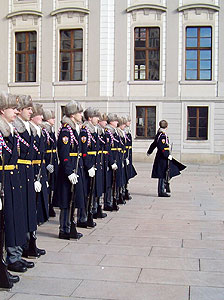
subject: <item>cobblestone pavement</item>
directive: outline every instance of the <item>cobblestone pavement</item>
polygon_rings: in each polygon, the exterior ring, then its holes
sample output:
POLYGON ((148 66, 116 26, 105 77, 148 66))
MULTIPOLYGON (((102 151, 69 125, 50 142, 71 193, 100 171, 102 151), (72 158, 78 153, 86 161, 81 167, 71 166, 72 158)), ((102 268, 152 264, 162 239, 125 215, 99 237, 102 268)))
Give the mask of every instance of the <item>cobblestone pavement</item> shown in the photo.
POLYGON ((81 229, 84 237, 78 241, 67 241, 58 239, 58 219, 52 219, 38 229, 38 246, 46 249, 48 254, 35 261, 36 266, 21 276, 21 281, 9 292, 0 291, 0 299, 25 300, 105 299, 145 300, 224 300, 224 166, 206 166, 190 165, 181 175, 171 181, 172 198, 157 198, 157 180, 150 179, 151 163, 137 163, 138 176, 129 184, 133 199, 120 208, 119 212, 108 213, 108 217, 103 220, 97 220, 97 226, 94 230, 81 229))

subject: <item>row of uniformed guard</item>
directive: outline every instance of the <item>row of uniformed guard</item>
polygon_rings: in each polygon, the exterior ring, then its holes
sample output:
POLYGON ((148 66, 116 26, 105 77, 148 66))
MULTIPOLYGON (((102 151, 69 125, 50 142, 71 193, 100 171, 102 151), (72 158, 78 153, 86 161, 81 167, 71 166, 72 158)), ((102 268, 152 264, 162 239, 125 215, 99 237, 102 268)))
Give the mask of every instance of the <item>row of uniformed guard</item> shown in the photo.
MULTIPOLYGON (((47 109, 43 109, 41 104, 33 104, 31 97, 26 95, 13 95, 1 92, 0 99, 0 150, 1 164, 0 168, 2 197, 0 202, 4 207, 0 208, 1 220, 4 215, 4 223, 1 221, 1 234, 4 224, 7 270, 24 273, 28 268, 34 267, 34 263, 24 259, 24 257, 38 257, 46 253, 44 249, 39 249, 36 244, 36 235, 37 225, 43 224, 51 216, 55 216, 54 207, 60 207, 60 221, 59 238, 67 239, 73 238, 78 239, 83 235, 77 232, 75 218, 75 208, 78 208, 77 219, 77 226, 86 228, 96 226, 93 218, 103 218, 107 216, 102 211, 102 198, 104 202, 104 211, 119 210, 118 204, 123 204, 131 198, 127 188, 128 180, 135 176, 136 172, 132 164, 132 138, 129 130, 130 118, 118 118, 116 114, 101 115, 97 109, 87 108, 84 112, 85 121, 82 125, 82 107, 77 101, 71 101, 65 107, 65 115, 62 120, 57 142, 53 128, 54 122, 54 113, 47 109)), ((6 270, 6 282, 0 280, 0 287, 10 287, 19 280, 19 276, 13 276, 6 270)), ((4 262, 0 267, 0 276, 4 266, 4 262)), ((3 251, 1 251, 1 263, 3 260, 3 251)))

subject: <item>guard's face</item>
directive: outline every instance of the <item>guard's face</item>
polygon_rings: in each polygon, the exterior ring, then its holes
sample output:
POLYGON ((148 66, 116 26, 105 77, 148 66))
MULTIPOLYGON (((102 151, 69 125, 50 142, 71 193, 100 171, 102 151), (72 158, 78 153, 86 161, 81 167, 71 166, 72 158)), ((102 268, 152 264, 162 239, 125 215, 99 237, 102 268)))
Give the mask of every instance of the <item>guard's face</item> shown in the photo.
POLYGON ((116 128, 118 124, 118 121, 111 121, 110 123, 112 127, 116 128))
POLYGON ((6 120, 6 121, 10 123, 14 121, 18 112, 16 108, 8 108, 4 110, 3 109, 2 114, 6 120))
POLYGON ((126 124, 127 127, 130 127, 131 122, 129 120, 126 124))
POLYGON ((126 126, 126 124, 121 124, 123 125, 119 126, 121 130, 125 130, 124 129, 126 126))
POLYGON ((97 116, 91 118, 91 120, 92 123, 95 127, 97 125, 99 121, 99 117, 95 117, 97 116))
POLYGON ((74 118, 77 123, 81 123, 82 121, 82 113, 78 112, 79 113, 74 114, 73 118, 74 116, 74 118))
POLYGON ((105 128, 107 124, 107 121, 103 120, 104 121, 99 121, 99 125, 103 128, 105 128))
POLYGON ((31 119, 34 124, 39 125, 41 124, 43 119, 43 115, 38 115, 34 117, 31 118, 33 119, 31 119))
POLYGON ((52 118, 47 121, 52 127, 55 123, 55 118, 52 118))
POLYGON ((26 108, 25 108, 21 110, 20 110, 18 115, 25 121, 30 121, 32 113, 33 113, 32 108, 33 107, 28 107, 26 108))

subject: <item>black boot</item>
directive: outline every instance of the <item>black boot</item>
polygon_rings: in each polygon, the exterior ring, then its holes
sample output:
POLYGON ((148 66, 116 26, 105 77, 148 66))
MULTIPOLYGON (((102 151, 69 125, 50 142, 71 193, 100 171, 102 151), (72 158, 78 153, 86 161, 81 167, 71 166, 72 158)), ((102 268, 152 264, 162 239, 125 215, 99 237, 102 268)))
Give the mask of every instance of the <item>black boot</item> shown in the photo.
POLYGON ((124 198, 124 196, 122 192, 119 193, 119 197, 118 204, 119 204, 123 205, 127 203, 126 202, 124 198))
POLYGON ((117 199, 115 198, 113 198, 113 209, 114 211, 118 211, 119 209, 119 207, 117 203, 117 199))
POLYGON ((132 198, 130 195, 129 191, 126 189, 125 190, 125 195, 124 199, 127 200, 131 200, 132 198))
POLYGON ((93 214, 93 218, 97 219, 98 218, 104 218, 108 216, 106 215, 108 214, 104 213, 103 214, 102 207, 101 205, 98 205, 97 209, 97 213, 93 214))
POLYGON ((11 289, 13 286, 13 281, 10 280, 10 275, 11 275, 7 270, 7 268, 5 262, 1 261, 0 264, 0 288, 5 289, 11 289))
POLYGON ((81 238, 83 235, 82 233, 77 232, 76 225, 77 224, 73 221, 71 222, 70 233, 70 238, 75 239, 76 239, 76 240, 81 238))
POLYGON ((56 217, 56 213, 55 212, 52 204, 50 204, 49 207, 49 217, 56 217))
POLYGON ((24 249, 23 254, 22 256, 27 258, 30 257, 37 257, 37 258, 41 256, 41 255, 45 255, 46 253, 47 252, 43 249, 41 249, 37 248, 36 243, 36 238, 37 240, 35 232, 31 232, 30 235, 29 245, 27 249, 24 249))
POLYGON ((161 197, 170 197, 170 195, 168 195, 165 191, 165 179, 161 178, 159 178, 158 185, 158 196, 161 197))
POLYGON ((96 226, 97 225, 93 220, 93 214, 89 212, 88 214, 87 223, 86 221, 87 227, 91 227, 92 228, 96 226))
POLYGON ((171 193, 170 187, 170 183, 167 181, 165 181, 165 189, 167 193, 171 193))

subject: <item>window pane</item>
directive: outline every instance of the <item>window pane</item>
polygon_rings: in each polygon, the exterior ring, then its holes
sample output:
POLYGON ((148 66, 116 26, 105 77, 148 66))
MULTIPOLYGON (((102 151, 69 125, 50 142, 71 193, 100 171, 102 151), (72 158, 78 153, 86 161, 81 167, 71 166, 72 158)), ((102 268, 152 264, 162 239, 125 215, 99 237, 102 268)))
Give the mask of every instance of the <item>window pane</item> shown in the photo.
POLYGON ((188 107, 188 114, 189 118, 192 117, 196 117, 197 113, 196 112, 197 110, 196 109, 198 108, 194 107, 188 107))
POLYGON ((62 71, 69 70, 70 70, 70 53, 61 53, 61 69, 62 71))
POLYGON ((149 80, 159 80, 159 61, 149 61, 149 80))
POLYGON ((26 81, 25 74, 26 73, 16 73, 16 82, 25 82, 26 81))
POLYGON ((33 82, 37 81, 36 80, 36 73, 33 73, 29 72, 28 77, 28 81, 33 82))
POLYGON ((197 37, 197 28, 195 27, 188 27, 187 30, 187 37, 197 37))
POLYGON ((186 52, 186 56, 187 60, 193 59, 197 59, 197 50, 187 50, 186 52))
POLYGON ((187 70, 186 73, 186 79, 191 80, 196 80, 197 78, 197 70, 187 70))
POLYGON ((29 32, 29 50, 33 50, 36 51, 36 32, 29 32))
POLYGON ((189 126, 191 127, 195 127, 196 129, 196 118, 189 118, 188 123, 189 126))
POLYGON ((70 72, 68 71, 63 72, 62 70, 60 77, 61 79, 59 80, 69 81, 70 79, 70 72))
POLYGON ((200 73, 200 79, 203 80, 211 80, 211 71, 210 70, 206 71, 208 70, 201 70, 200 73))
POLYGON ((16 54, 16 63, 25 63, 25 54, 16 54))
POLYGON ((197 47, 197 38, 187 38, 187 47, 197 47))
POLYGON ((147 110, 147 137, 150 138, 154 138, 154 137, 156 133, 156 107, 148 107, 147 110))
POLYGON ((211 47, 211 38, 200 38, 200 47, 211 47))
POLYGON ((74 71, 74 75, 73 73, 74 77, 73 75, 73 80, 77 81, 81 81, 82 79, 82 71, 74 71))
POLYGON ((207 118, 199 118, 199 127, 207 127, 207 118))
POLYGON ((75 52, 74 55, 74 61, 82 61, 82 52, 75 52))
POLYGON ((203 117, 207 118, 208 116, 208 107, 200 107, 199 110, 199 117, 203 117))
POLYGON ((207 126, 206 128, 202 127, 204 128, 199 128, 199 138, 206 139, 207 139, 207 126))
POLYGON ((146 45, 146 28, 135 28, 135 47, 145 47, 146 45))
POLYGON ((24 32, 20 32, 22 33, 16 33, 16 51, 25 51, 26 49, 26 33, 24 32))
POLYGON ((210 71, 211 67, 211 61, 209 60, 201 60, 200 63, 200 69, 207 69, 208 70, 209 69, 210 71))
POLYGON ((196 128, 189 128, 188 133, 188 137, 193 138, 197 137, 196 136, 196 128))
POLYGON ((136 107, 137 115, 138 118, 146 116, 145 115, 145 108, 143 107, 136 107))
POLYGON ((209 27, 201 27, 200 30, 200 36, 203 37, 211 37, 212 29, 209 27))
POLYGON ((24 72, 25 73, 26 68, 25 70, 26 65, 22 63, 18 63, 17 65, 16 63, 16 72, 24 72))
POLYGON ((197 70, 197 61, 195 60, 190 60, 186 62, 186 65, 187 69, 193 69, 197 70))
POLYGON ((206 60, 211 59, 211 50, 201 50, 200 53, 200 59, 208 59, 206 60))
POLYGON ((145 59, 145 51, 136 51, 135 54, 135 58, 136 60, 141 59, 145 59))
POLYGON ((71 31, 69 30, 62 30, 61 32, 60 30, 61 43, 60 47, 62 48, 60 49, 71 49, 71 31))
POLYGON ((83 34, 82 30, 74 30, 74 44, 73 48, 81 48, 82 50, 83 46, 83 34))
POLYGON ((149 28, 149 48, 159 48, 160 46, 160 42, 159 40, 160 36, 160 32, 159 28, 149 28))

